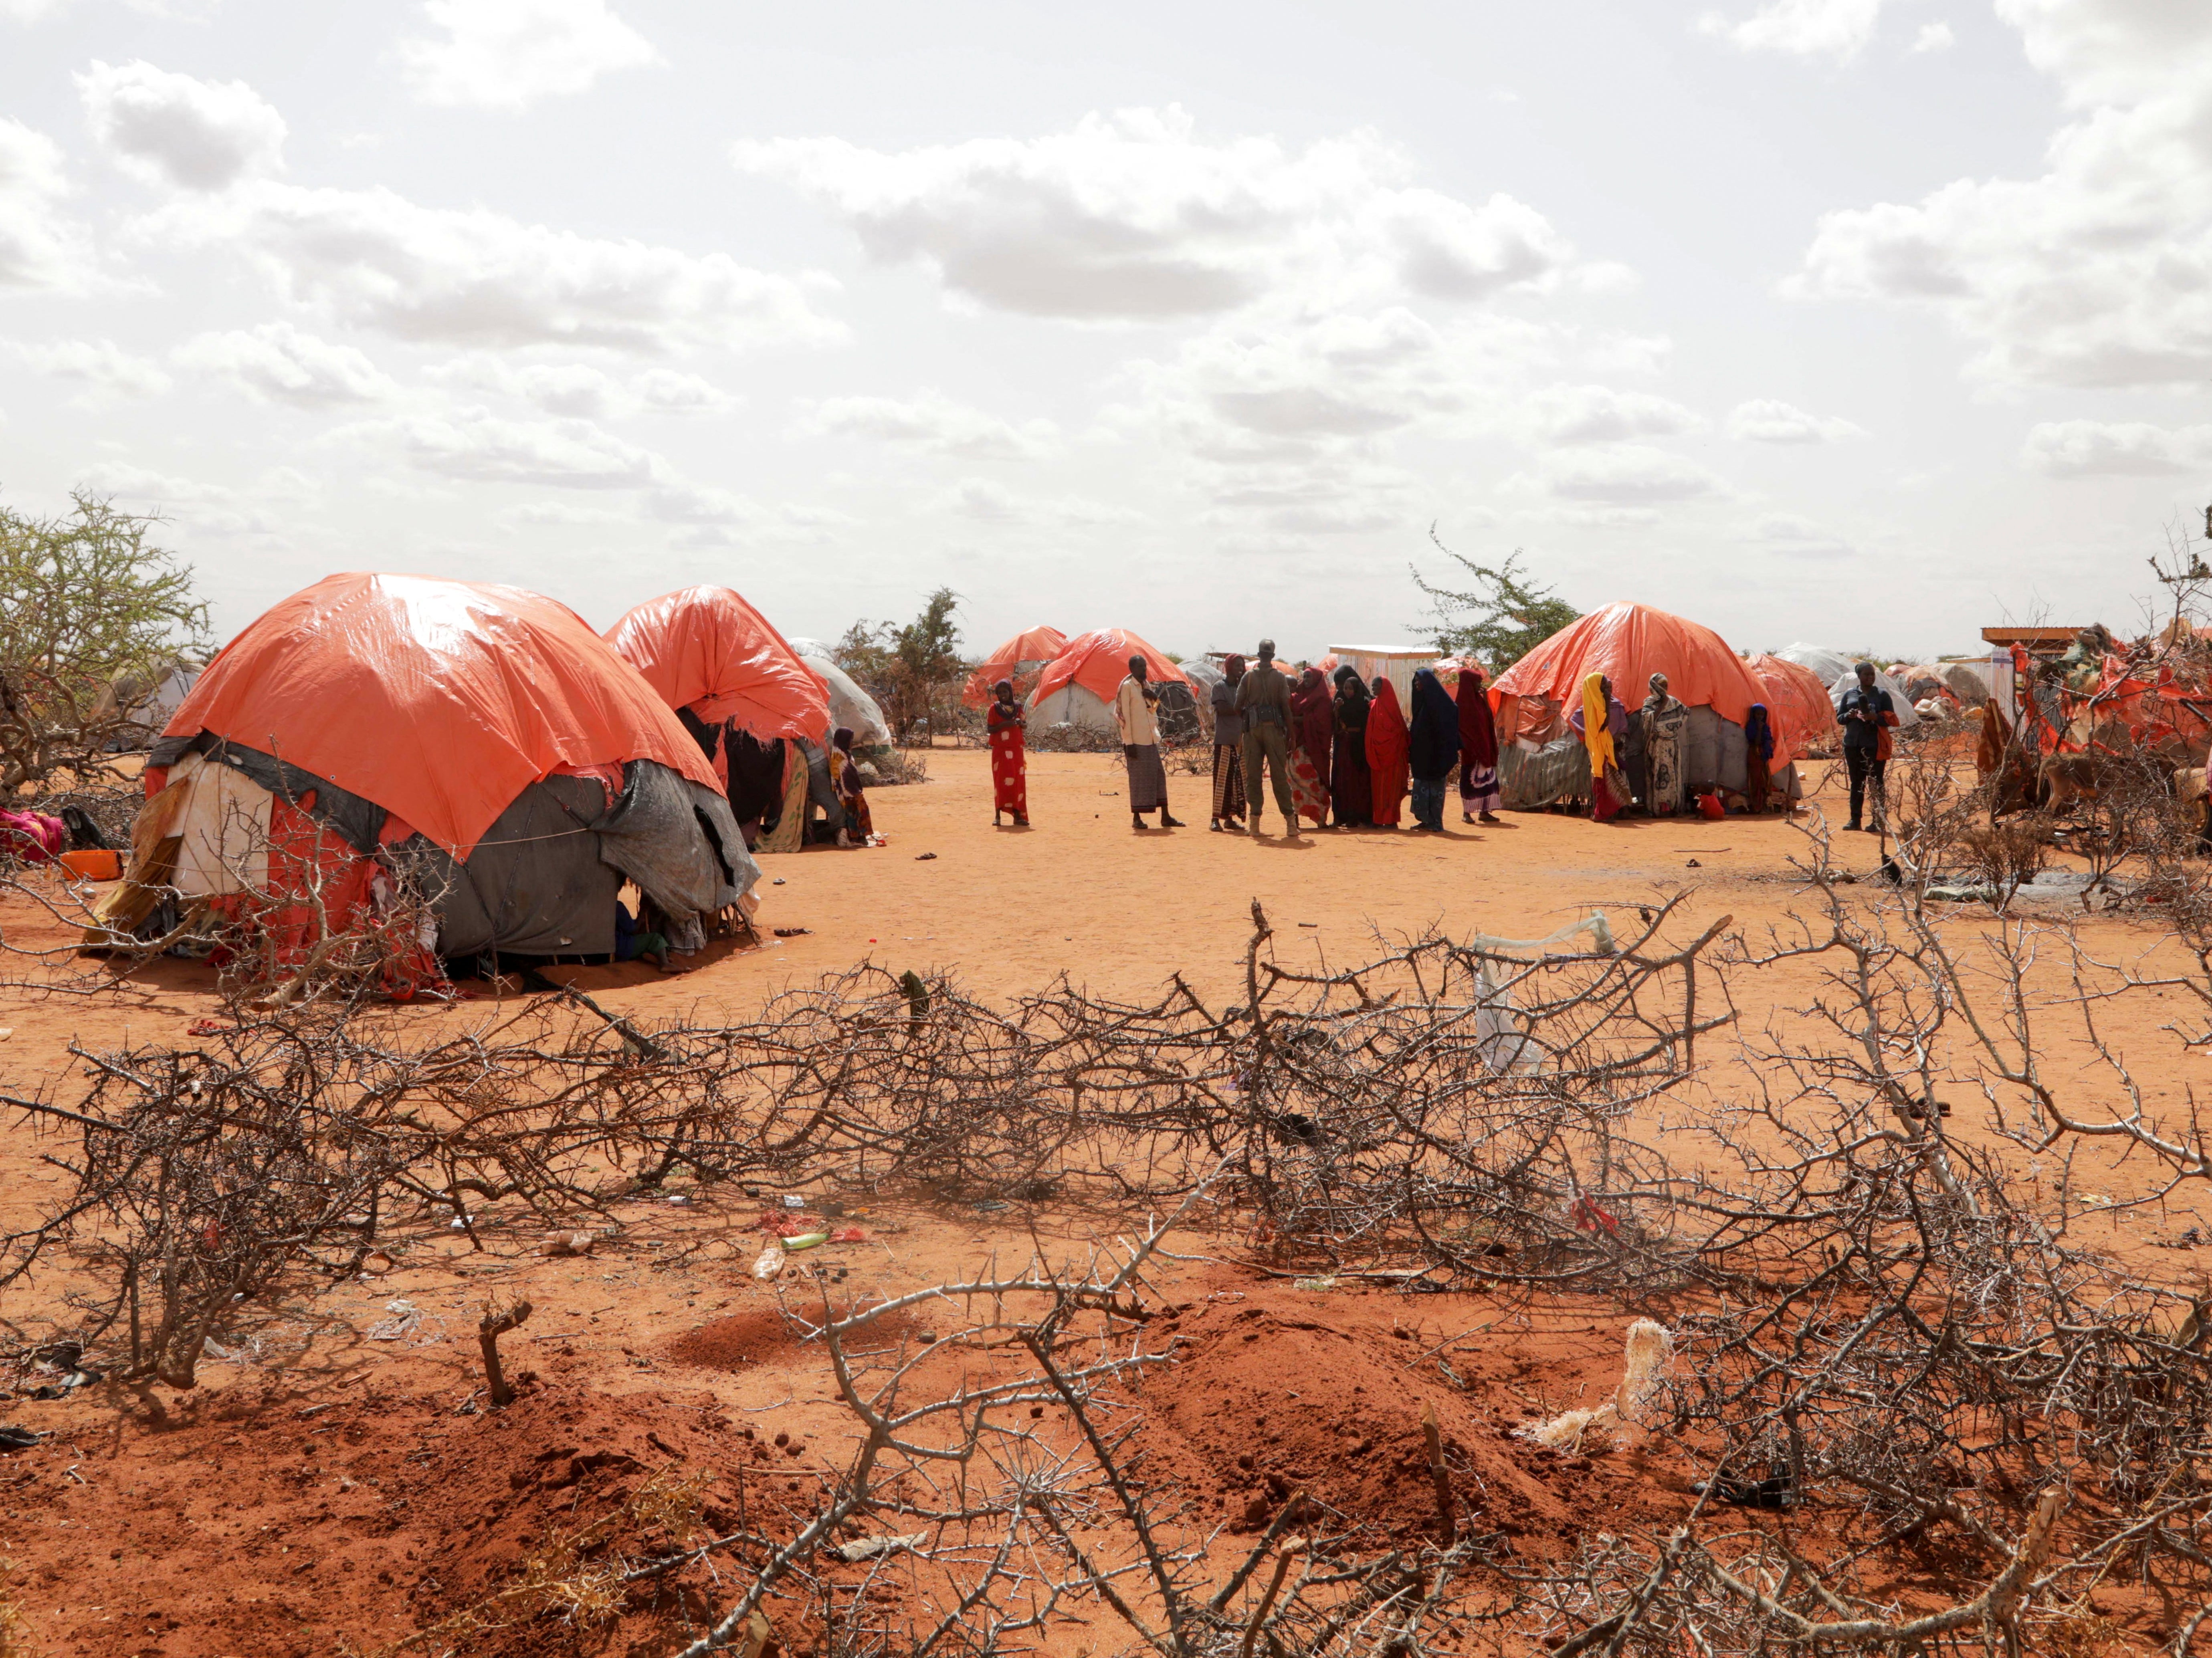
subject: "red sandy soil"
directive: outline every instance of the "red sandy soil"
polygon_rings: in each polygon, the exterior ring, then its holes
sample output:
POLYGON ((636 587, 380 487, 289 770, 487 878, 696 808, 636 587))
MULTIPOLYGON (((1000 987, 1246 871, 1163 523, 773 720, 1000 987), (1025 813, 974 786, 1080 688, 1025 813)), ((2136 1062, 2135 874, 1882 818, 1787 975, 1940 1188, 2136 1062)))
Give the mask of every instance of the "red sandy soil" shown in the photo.
MULTIPOLYGON (((258 1309, 230 1333, 237 1357, 204 1363, 198 1389, 100 1385, 54 1402, 0 1399, 0 1418, 53 1436, 0 1460, 0 1604, 13 1603, 25 1653, 174 1657, 377 1651, 498 1589, 534 1550, 616 1509, 665 1470, 705 1471, 702 1524, 787 1531, 858 1442, 819 1345, 803 1340, 777 1307, 822 1309, 810 1278, 764 1287, 750 1276, 762 1199, 710 1191, 628 1201, 587 1257, 547 1260, 528 1216, 490 1216, 481 1253, 447 1236, 404 1249, 390 1273, 258 1309), (529 1296, 536 1313, 501 1344, 512 1370, 535 1372, 514 1406, 484 1410, 473 1326, 492 1294, 529 1296), (369 1339, 395 1298, 425 1315, 402 1340, 369 1339)), ((1186 829, 1131 831, 1118 762, 1089 756, 1031 758, 1032 829, 992 829, 984 756, 937 750, 928 783, 872 796, 886 847, 767 859, 762 925, 811 931, 665 977, 641 965, 572 973, 611 1011, 648 1018, 745 1017, 774 992, 859 962, 951 971, 987 999, 1042 987, 1061 974, 1098 992, 1146 996, 1176 970, 1211 996, 1236 991, 1255 900, 1273 922, 1278 961, 1344 965, 1427 929, 1534 938, 1601 908, 1621 918, 1685 892, 1680 937, 1725 916, 1754 936, 1805 902, 1788 865, 1808 850, 1802 827, 1779 819, 1598 824, 1544 814, 1446 833, 1307 833, 1296 841, 1208 833, 1203 779, 1170 779, 1186 829)), ((1626 1319, 1576 1311, 1510 1316, 1478 1295, 1418 1295, 1383 1286, 1302 1289, 1252 1266, 1197 1260, 1160 1273, 1172 1305, 1147 1340, 1184 1348, 1142 1388, 1144 1477, 1181 1489, 1200 1523, 1248 1534, 1301 1495, 1335 1522, 1385 1536, 1434 1524, 1419 1419, 1433 1406, 1463 1491, 1479 1479, 1486 1520, 1531 1554, 1556 1555, 1593 1531, 1662 1528, 1691 1502, 1683 1470, 1633 1455, 1563 1456, 1511 1436, 1521 1422, 1610 1395, 1626 1319)), ((866 1200, 840 1218, 868 1236, 822 1252, 834 1297, 893 1296, 970 1273, 996 1248, 1078 1255, 1126 1219, 1047 1207, 998 1212, 866 1200)), ((0 1092, 70 1091, 70 1042, 185 1042, 191 1023, 223 1012, 204 969, 164 963, 95 996, 8 993, 0 1005, 0 1092)), ((588 1634, 544 1619, 488 1639, 483 1651, 662 1653, 712 1609, 644 1584, 614 1623, 588 1634)), ((2201 1066, 2160 1023, 2188 1011, 2178 996, 2163 1014, 2129 1013, 2109 1033, 2150 1075, 2154 1106, 2179 1105, 2201 1066)), ((2188 1254, 2148 1247, 2211 1225, 2193 1198, 2129 1220, 2094 1213, 2075 1224, 2083 1241, 2187 1267, 2188 1254)), ((61 1178, 37 1161, 48 1143, 13 1125, 0 1135, 0 1225, 50 1199, 61 1178)), ((1802 963, 1737 976, 1744 1024, 1789 1026, 1816 980, 1802 963)), ((0 1291, 0 1321, 33 1338, 55 1326, 61 1278, 0 1291)), ((2156 953, 2164 941, 2141 920, 2096 919, 2079 936, 2107 958, 2156 953)), ((63 944, 71 935, 18 896, 0 904, 11 945, 63 944)), ((495 1011, 475 1002, 392 1011, 407 1027, 458 1033, 495 1011)), ((2091 1159, 2076 1175, 2119 1195, 2142 1189, 2148 1169, 2091 1159)), ((1055 1633, 1045 1650, 1119 1646, 1118 1626, 1055 1633)), ((1844 836, 1841 859, 1870 872, 1873 837, 1844 836)), ((2087 1055, 2045 1054, 2046 1065, 2088 1078, 2087 1055)), ((784 1630, 785 1651, 811 1650, 820 1631, 784 1630)), ((919 1320, 884 1339, 927 1339, 919 1320)))

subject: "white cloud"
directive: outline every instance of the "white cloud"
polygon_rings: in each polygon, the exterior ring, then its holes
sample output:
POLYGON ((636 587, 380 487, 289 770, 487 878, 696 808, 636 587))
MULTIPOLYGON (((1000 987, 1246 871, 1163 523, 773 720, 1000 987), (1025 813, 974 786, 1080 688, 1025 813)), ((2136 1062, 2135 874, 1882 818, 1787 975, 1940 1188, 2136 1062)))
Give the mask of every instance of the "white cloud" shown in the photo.
POLYGON ((403 41, 401 57, 419 98, 431 104, 518 110, 546 97, 585 92, 605 73, 663 62, 653 45, 614 14, 604 0, 427 0, 426 13, 441 35, 403 41))
POLYGON ((74 78, 95 140, 126 170, 149 183, 199 191, 223 191, 245 177, 279 172, 287 127, 280 114, 242 81, 215 82, 161 70, 141 60, 117 67, 98 60, 74 78))
POLYGON ((1132 510, 1078 496, 1039 497, 1019 495, 994 480, 972 477, 961 480, 926 503, 929 510, 957 515, 981 523, 1006 526, 1042 524, 1090 525, 1126 524, 1140 520, 1142 515, 1132 510))
POLYGON ((506 530, 538 528, 548 525, 580 525, 599 526, 636 522, 635 513, 568 500, 557 500, 526 501, 493 513, 491 522, 506 530))
POLYGON ((712 487, 677 479, 653 491, 646 503, 653 517, 668 523, 692 525, 756 524, 766 516, 763 508, 751 501, 712 487))
POLYGON ((275 467, 243 488, 194 477, 173 476, 131 462, 107 461, 81 468, 73 486, 115 501, 127 510, 149 513, 203 534, 268 537, 298 535, 300 507, 320 494, 319 483, 294 468, 275 467))
POLYGON ((829 285, 825 277, 799 281, 747 269, 720 252, 698 256, 640 241, 597 239, 519 221, 488 210, 426 209, 386 190, 344 191, 262 183, 204 203, 180 204, 155 217, 154 229, 183 241, 240 245, 263 264, 288 297, 412 342, 491 346, 567 343, 658 354, 690 344, 819 343, 842 338, 842 328, 811 309, 809 288, 829 285))
POLYGON ((308 409, 320 409, 382 400, 396 393, 396 385, 356 348, 329 343, 281 320, 246 331, 204 333, 183 343, 171 355, 175 364, 226 380, 258 400, 308 409))
POLYGON ((1049 421, 1032 420, 1018 427, 1000 417, 954 401, 931 389, 904 400, 871 396, 832 398, 816 403, 803 414, 795 428, 803 434, 867 439, 924 452, 981 459, 1024 459, 1044 454, 1056 446, 1059 429, 1049 421))
POLYGON ((1705 33, 1721 36, 1746 50, 1773 51, 1797 56, 1831 56, 1845 60, 1860 52, 1872 38, 1884 0, 1769 0, 1749 17, 1733 22, 1718 12, 1708 12, 1699 18, 1699 27, 1705 33))
POLYGON ((1753 399, 1739 404, 1728 416, 1726 428, 1730 436, 1740 440, 1776 444, 1820 444, 1866 435, 1863 428, 1840 417, 1815 416, 1786 403, 1772 399, 1753 399))
POLYGON ((1070 131, 1030 139, 994 138, 886 154, 832 138, 739 143, 732 154, 740 169, 786 180, 833 207, 854 229, 868 257, 881 263, 927 262, 963 301, 1016 313, 1081 320, 1158 319, 1220 313, 1289 288, 1465 301, 1553 283, 1567 267, 1572 250, 1540 212, 1500 194, 1476 207, 1412 184, 1408 158, 1370 133, 1326 140, 1294 153, 1264 137, 1205 140, 1180 107, 1087 115, 1070 131))
POLYGON ((2064 104, 2076 113, 2051 138, 2046 171, 2032 179, 1957 179, 1911 204, 1883 203, 1826 215, 1788 291, 1808 297, 1874 299, 1926 307, 1944 317, 1981 348, 1971 372, 1996 382, 2081 386, 2201 386, 2212 371, 2212 7, 2168 0, 1998 0, 1999 14, 2021 29, 2031 62, 2056 79, 2064 104))
POLYGON ((658 414, 684 416, 713 416, 728 413, 738 407, 739 400, 697 374, 665 368, 653 368, 633 377, 628 390, 645 411, 658 414))
POLYGON ((1674 401, 1649 393, 1620 391, 1598 385, 1547 387, 1529 400, 1529 416, 1535 432, 1555 443, 1608 442, 1644 436, 1671 435, 1696 429, 1704 423, 1695 412, 1674 401))
POLYGON ((1535 483, 1549 495, 1567 501, 1632 507, 1687 501, 1726 493, 1726 486, 1708 470, 1680 456, 1645 446, 1626 444, 1597 448, 1560 450, 1545 458, 1535 476, 1535 483))
POLYGON ((785 544, 818 544, 833 531, 850 532, 859 521, 838 511, 784 503, 772 507, 716 488, 672 477, 643 497, 644 510, 651 519, 678 526, 677 544, 697 548, 728 548, 758 543, 785 544))
MULTIPOLYGON (((1514 285, 1540 285, 1567 266, 1572 248, 1540 213, 1510 197, 1497 193, 1476 209, 1430 190, 1392 191, 1378 215, 1397 247, 1399 273, 1408 289, 1428 297, 1449 301, 1481 300, 1514 285)), ((1607 265, 1591 272, 1591 283, 1601 288, 1634 280, 1623 266, 1607 265)))
POLYGON ((79 285, 89 270, 89 260, 82 235, 60 216, 59 203, 70 191, 60 149, 51 138, 15 120, 0 116, 0 288, 60 289, 79 285))
MULTIPOLYGON (((129 9, 144 15, 160 17, 177 16, 201 21, 222 0, 124 0, 129 9)), ((35 23, 63 13, 75 0, 0 0, 0 18, 26 23, 35 23)))
POLYGON ((422 411, 344 427, 329 434, 325 441, 392 451, 422 471, 469 482, 545 485, 581 489, 639 489, 655 484, 668 474, 665 461, 586 420, 567 419, 528 423, 505 420, 482 408, 464 407, 441 412, 422 411))
POLYGON ((2107 423, 2087 420, 2040 423, 2029 431, 2021 460, 2030 468, 2059 478, 2116 475, 2152 476, 2200 471, 2212 465, 2212 424, 2170 428, 2143 422, 2107 423))
POLYGON ((737 400, 697 375, 665 368, 647 370, 625 381, 592 365, 580 362, 517 364, 489 353, 474 351, 429 369, 425 376, 435 384, 465 386, 518 398, 550 415, 599 420, 623 417, 643 412, 679 415, 721 414, 736 407, 737 400))
POLYGON ((1832 562, 1853 556, 1858 550, 1829 526, 1800 516, 1787 514, 1770 514, 1759 519, 1751 531, 1750 539, 1767 550, 1786 558, 1832 562))
POLYGON ((1912 54, 1924 54, 1950 50, 1956 43, 1955 33, 1948 22, 1937 21, 1923 24, 1917 32, 1910 50, 1912 54))
POLYGON ((1550 366, 1559 351, 1557 331, 1541 325, 1488 313, 1456 318, 1441 327, 1401 307, 1371 313, 1334 312, 1316 316, 1268 313, 1224 322, 1188 343, 1170 361, 1131 364, 1123 373, 1140 388, 1140 402, 1110 412, 1113 422, 1153 427, 1178 452, 1207 463, 1268 463, 1295 457, 1311 464, 1326 453, 1358 451, 1391 434, 1436 423, 1506 424, 1521 405, 1516 383, 1550 366))
POLYGON ((80 470, 74 484, 102 495, 118 498, 127 504, 159 509, 202 504, 226 505, 238 501, 239 492, 233 488, 201 480, 171 477, 132 463, 103 461, 80 470))
POLYGON ((1655 375, 1662 372, 1673 357, 1674 341, 1667 336, 1609 335, 1595 339, 1582 351, 1579 361, 1588 372, 1607 375, 1636 374, 1655 375))
POLYGON ((601 420, 629 411, 629 401, 619 380, 595 367, 578 362, 515 364, 491 353, 472 352, 428 369, 425 377, 434 383, 496 393, 526 401, 545 413, 568 417, 601 420))
POLYGON ((171 389, 172 380, 154 361, 126 352, 106 338, 96 340, 58 340, 41 344, 10 343, 4 347, 7 355, 44 374, 82 382, 89 389, 80 402, 91 405, 118 399, 140 399, 159 395, 171 389))

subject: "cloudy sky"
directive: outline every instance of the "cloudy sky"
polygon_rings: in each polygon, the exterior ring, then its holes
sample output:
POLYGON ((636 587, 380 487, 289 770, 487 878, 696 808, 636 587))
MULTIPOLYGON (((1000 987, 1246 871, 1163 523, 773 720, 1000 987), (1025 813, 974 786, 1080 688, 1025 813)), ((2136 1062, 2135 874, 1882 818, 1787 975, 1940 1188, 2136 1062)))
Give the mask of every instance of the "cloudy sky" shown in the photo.
POLYGON ((939 583, 958 589, 978 647, 1029 623, 1132 627, 1172 651, 1240 645, 1270 629, 1293 652, 1417 634, 1424 612, 1407 566, 1438 566, 1427 531, 1480 560, 1513 551, 1580 606, 1636 598, 1706 620, 1739 645, 1965 651, 1993 620, 2132 618, 2168 529, 2201 531, 2212 461, 2212 6, 2203 0, 1419 0, 761 5, 719 0, 0 0, 0 501, 49 512, 77 485, 163 514, 231 629, 277 596, 339 568, 422 570, 540 587, 604 628, 629 603, 699 580, 737 586, 792 633, 833 635, 856 616, 905 616, 939 583))

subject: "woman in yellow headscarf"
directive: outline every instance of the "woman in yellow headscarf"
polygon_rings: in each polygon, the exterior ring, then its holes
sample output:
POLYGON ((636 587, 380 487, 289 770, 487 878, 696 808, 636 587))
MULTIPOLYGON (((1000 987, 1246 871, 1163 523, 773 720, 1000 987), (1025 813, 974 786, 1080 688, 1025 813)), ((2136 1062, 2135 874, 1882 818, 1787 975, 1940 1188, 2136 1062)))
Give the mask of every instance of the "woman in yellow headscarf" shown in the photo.
POLYGON ((1571 718, 1571 723, 1583 738, 1589 756, 1592 784, 1592 819, 1607 822, 1627 805, 1631 793, 1618 761, 1618 741, 1626 736, 1626 714, 1624 705, 1614 697, 1609 678, 1594 671, 1587 676, 1582 686, 1582 703, 1571 718))

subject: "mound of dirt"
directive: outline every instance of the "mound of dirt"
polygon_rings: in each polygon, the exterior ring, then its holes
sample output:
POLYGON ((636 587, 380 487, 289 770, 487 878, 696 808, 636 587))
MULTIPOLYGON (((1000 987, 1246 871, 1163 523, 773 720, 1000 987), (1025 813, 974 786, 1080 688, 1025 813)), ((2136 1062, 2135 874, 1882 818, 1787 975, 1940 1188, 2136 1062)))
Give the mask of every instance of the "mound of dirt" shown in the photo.
MULTIPOLYGON (((828 1365, 829 1351, 818 1338, 811 1339, 774 1307, 711 1321, 685 1332, 669 1343, 665 1352, 673 1362, 697 1368, 735 1372, 772 1361, 787 1360, 793 1354, 811 1353, 828 1365)), ((849 1342, 848 1351, 857 1355, 918 1339, 922 1327, 909 1314, 884 1315, 849 1342)), ((849 1316, 853 1308, 840 1303, 830 1309, 832 1317, 849 1316)), ((821 1316, 819 1308, 809 1309, 810 1316, 821 1316)))
MULTIPOLYGON (((161 1432, 126 1434, 82 1461, 64 1436, 9 1459, 4 1485, 11 1531, 51 1527, 35 1567, 10 1585, 47 1645, 86 1655, 158 1651, 168 1658, 381 1650, 512 1586, 528 1559, 609 1515, 620 1516, 579 1552, 585 1561, 654 1557, 671 1545, 653 1503, 630 1503, 649 1483, 708 1473, 697 1521, 703 1530, 788 1533, 819 1490, 802 1442, 771 1445, 769 1427, 732 1424, 708 1395, 610 1394, 539 1385, 502 1412, 457 1415, 453 1394, 357 1399, 303 1416, 295 1394, 208 1394, 161 1432)), ((619 1607, 610 1650, 665 1644, 688 1587, 665 1580, 640 1583, 619 1607)), ((544 1617, 477 1636, 470 1650, 514 1658, 579 1649, 576 1629, 544 1617)))
POLYGON ((1512 1436, 1525 1412, 1495 1387, 1526 1365, 1504 1336, 1489 1348, 1455 1344, 1450 1363, 1470 1386, 1462 1391, 1357 1302, 1344 1317, 1324 1321, 1299 1308, 1250 1300, 1183 1313, 1165 1327, 1182 1341, 1179 1362, 1151 1375, 1143 1385, 1145 1475, 1212 1501, 1231 1530, 1255 1533, 1301 1493, 1338 1523, 1399 1533, 1440 1529, 1421 1417, 1425 1405, 1435 1410, 1455 1495, 1479 1513, 1478 1523, 1545 1554, 1604 1527, 1680 1511, 1687 1501, 1679 1479, 1638 1456, 1565 1456, 1512 1436))
POLYGON ((678 1336, 668 1347, 669 1357, 678 1363, 699 1368, 728 1371, 740 1370, 797 1350, 803 1342, 778 1309, 770 1308, 708 1321, 678 1336))

